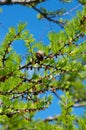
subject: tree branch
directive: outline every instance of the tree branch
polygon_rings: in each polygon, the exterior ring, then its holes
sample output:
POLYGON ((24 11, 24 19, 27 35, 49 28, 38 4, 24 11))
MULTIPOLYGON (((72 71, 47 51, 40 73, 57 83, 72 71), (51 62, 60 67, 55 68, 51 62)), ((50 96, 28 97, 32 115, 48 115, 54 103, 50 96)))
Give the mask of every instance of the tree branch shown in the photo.
POLYGON ((47 16, 49 15, 45 15, 47 14, 43 12, 39 9, 32 5, 31 5, 34 10, 43 15, 44 18, 51 22, 56 23, 54 24, 59 24, 63 29, 65 24, 65 23, 51 18, 49 17, 47 16))
POLYGON ((81 107, 86 107, 86 103, 80 103, 82 104, 77 103, 79 104, 75 104, 72 106, 76 108, 81 107))
POLYGON ((59 99, 62 100, 62 98, 57 94, 55 90, 53 91, 52 91, 55 96, 59 99))
POLYGON ((18 4, 27 5, 28 4, 29 5, 34 3, 38 3, 40 1, 38 0, 0 0, 0 5, 7 5, 18 4))
POLYGON ((45 120, 44 118, 44 122, 57 120, 60 115, 55 115, 57 116, 53 116, 47 117, 45 120))

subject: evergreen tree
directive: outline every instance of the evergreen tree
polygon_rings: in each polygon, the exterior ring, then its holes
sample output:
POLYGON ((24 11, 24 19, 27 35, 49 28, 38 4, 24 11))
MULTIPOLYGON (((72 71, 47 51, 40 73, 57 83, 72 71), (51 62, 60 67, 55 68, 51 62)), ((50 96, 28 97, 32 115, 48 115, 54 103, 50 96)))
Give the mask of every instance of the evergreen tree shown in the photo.
MULTIPOLYGON (((49 44, 45 46, 44 43, 36 41, 33 36, 26 28, 26 23, 19 23, 17 27, 10 27, 9 30, 0 46, 0 129, 3 130, 62 130, 86 130, 86 121, 85 110, 82 116, 78 116, 73 113, 73 107, 81 107, 86 108, 86 5, 86 0, 79 0, 78 2, 83 6, 81 11, 77 12, 75 17, 71 20, 60 19, 56 19, 57 16, 61 16, 66 13, 64 9, 53 11, 49 11, 44 8, 38 8, 38 4, 42 2, 46 2, 46 0, 38 0, 22 1, 18 1, 6 0, 4 1, 0 1, 1 6, 2 5, 19 4, 30 7, 38 12, 37 18, 41 20, 45 18, 47 20, 59 25, 62 29, 58 32, 53 31, 49 32, 48 36, 49 40, 49 44), (61 113, 53 117, 49 117, 43 120, 34 120, 34 115, 39 111, 47 109, 52 103, 53 95, 55 95, 60 101, 61 113), (12 45, 15 40, 15 42, 18 40, 23 40, 26 48, 27 48, 27 54, 25 58, 25 62, 22 64, 23 59, 22 56, 16 53, 12 45), (31 70, 35 71, 30 79, 29 76, 31 70), (58 93, 59 89, 64 94, 60 97, 58 93), (45 92, 49 92, 49 95, 45 95, 45 92), (43 75, 40 74, 42 70, 43 75)), ((62 2, 67 3, 72 2, 72 0, 59 0, 62 2)))

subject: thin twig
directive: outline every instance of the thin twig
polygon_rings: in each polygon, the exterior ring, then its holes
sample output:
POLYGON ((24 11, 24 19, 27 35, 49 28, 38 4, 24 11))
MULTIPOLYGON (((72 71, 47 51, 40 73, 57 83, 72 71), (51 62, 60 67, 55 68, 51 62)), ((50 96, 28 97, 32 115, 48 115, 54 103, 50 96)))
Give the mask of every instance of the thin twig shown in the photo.
POLYGON ((57 116, 53 116, 47 117, 45 120, 44 118, 44 122, 57 120, 60 115, 55 115, 57 116))
POLYGON ((51 18, 49 17, 39 9, 32 5, 31 5, 34 10, 43 15, 43 17, 49 21, 50 21, 61 26, 63 29, 65 24, 65 23, 51 18))
POLYGON ((78 4, 78 5, 66 12, 62 14, 62 16, 69 15, 67 14, 72 15, 71 13, 75 10, 81 6, 81 4, 78 4))
POLYGON ((75 104, 72 106, 76 108, 81 107, 86 107, 86 103, 80 103, 82 104, 77 103, 79 104, 75 104))
POLYGON ((52 91, 55 96, 59 99, 62 100, 62 98, 55 92, 57 91, 52 91))

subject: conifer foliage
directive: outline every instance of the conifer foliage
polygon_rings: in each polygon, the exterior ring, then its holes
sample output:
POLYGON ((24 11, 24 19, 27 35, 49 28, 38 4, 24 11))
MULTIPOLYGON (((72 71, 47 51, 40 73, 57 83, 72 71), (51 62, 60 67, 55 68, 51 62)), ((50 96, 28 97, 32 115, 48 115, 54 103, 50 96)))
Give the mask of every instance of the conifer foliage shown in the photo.
MULTIPOLYGON (((0 46, 0 129, 3 130, 30 130, 28 129, 35 130, 86 130, 86 121, 85 110, 83 115, 78 117, 77 115, 73 113, 73 107, 81 107, 86 108, 86 8, 85 4, 86 4, 85 0, 78 0, 79 4, 82 4, 83 8, 82 10, 77 12, 75 17, 70 21, 62 19, 58 20, 54 18, 58 15, 61 15, 65 13, 64 9, 51 12, 46 9, 42 8, 38 9, 36 5, 47 1, 41 0, 43 1, 34 1, 29 4, 24 2, 22 4, 25 6, 31 7, 38 12, 37 18, 41 20, 44 18, 62 27, 62 29, 58 32, 52 31, 48 33, 49 44, 45 46, 44 43, 36 41, 33 36, 26 28, 26 23, 19 23, 17 27, 10 27, 9 30, 0 46), (53 95, 54 95, 58 98, 60 102, 59 104, 61 108, 61 113, 52 117, 48 117, 43 120, 34 120, 34 115, 41 110, 45 111, 52 103, 53 95), (16 53, 13 47, 13 43, 18 40, 23 40, 24 44, 27 49, 27 54, 23 63, 22 64, 23 59, 22 56, 16 53), (58 93, 59 90, 64 93, 61 97, 58 93), (33 69, 34 72, 29 79, 29 75, 33 69), (46 91, 50 94, 45 95, 46 91)), ((1 0, 0 5, 9 4, 13 1, 6 1, 1 4, 1 0)), ((62 2, 68 3, 73 1, 71 0, 60 0, 62 2)), ((21 5, 21 0, 20 3, 21 5)))

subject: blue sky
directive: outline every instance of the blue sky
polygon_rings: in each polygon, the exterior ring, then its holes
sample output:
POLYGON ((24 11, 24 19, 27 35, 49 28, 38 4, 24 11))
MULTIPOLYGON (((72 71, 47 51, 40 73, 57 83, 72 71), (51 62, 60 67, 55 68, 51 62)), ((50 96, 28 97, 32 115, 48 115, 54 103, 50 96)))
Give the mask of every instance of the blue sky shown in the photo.
MULTIPOLYGON (((7 32, 9 27, 11 26, 15 26, 20 22, 22 21, 27 23, 28 25, 27 27, 29 30, 34 36, 37 40, 45 40, 46 42, 47 32, 49 32, 51 29, 57 31, 61 28, 60 27, 54 24, 53 24, 46 20, 42 20, 42 21, 36 19, 37 12, 30 8, 18 5, 13 5, 11 6, 3 6, 3 13, 0 14, 0 24, 1 22, 3 26, 1 26, 0 30, 0 34, 3 34, 0 37, 0 39, 3 39, 4 34, 7 32)), ((66 9, 70 9, 69 10, 73 8, 77 5, 77 0, 75 1, 71 4, 64 4, 60 2, 58 2, 58 0, 49 0, 48 1, 42 4, 40 4, 41 6, 44 5, 42 6, 49 9, 47 10, 56 10, 57 8, 61 9, 62 7, 66 7, 66 9), (53 1, 54 1, 54 5, 53 2, 53 1)), ((70 15, 66 15, 67 18, 71 19, 72 16, 70 15)), ((73 17, 74 15, 76 10, 72 12, 73 17)))
MULTIPOLYGON (((33 10, 33 9, 18 5, 14 5, 10 6, 10 5, 8 6, 4 6, 2 7, 3 11, 0 15, 0 24, 1 22, 0 29, 0 43, 4 38, 6 33, 7 33, 10 26, 16 26, 20 22, 26 22, 27 24, 27 28, 31 34, 33 34, 35 39, 38 41, 42 40, 46 44, 48 44, 48 38, 47 36, 49 31, 57 31, 57 32, 61 29, 58 25, 48 22, 50 21, 44 20, 41 21, 36 18, 37 12, 33 10)), ((47 0, 47 2, 39 5, 41 5, 49 10, 56 10, 58 8, 67 7, 65 8, 69 10, 78 5, 77 0, 73 0, 73 3, 69 4, 64 4, 60 2, 57 1, 59 0, 47 0)), ((46 111, 40 112, 36 115, 36 118, 44 118, 48 116, 52 116, 54 110, 54 115, 59 113, 61 111, 58 105, 58 101, 56 97, 54 97, 53 103, 46 111)), ((24 55, 26 50, 23 45, 23 44, 22 40, 21 42, 15 42, 13 46, 17 53, 24 55)), ((75 14, 76 10, 74 10, 71 14, 65 15, 64 18, 67 17, 65 18, 71 19, 75 14)), ((77 108, 74 112, 79 115, 80 114, 82 113, 82 108, 78 109, 77 108)), ((80 9, 81 9, 81 7, 77 8, 80 9)), ((62 93, 60 92, 59 92, 60 94, 62 93)))

